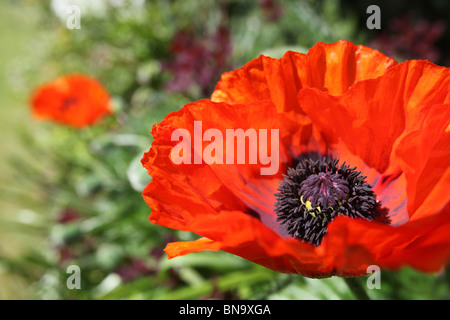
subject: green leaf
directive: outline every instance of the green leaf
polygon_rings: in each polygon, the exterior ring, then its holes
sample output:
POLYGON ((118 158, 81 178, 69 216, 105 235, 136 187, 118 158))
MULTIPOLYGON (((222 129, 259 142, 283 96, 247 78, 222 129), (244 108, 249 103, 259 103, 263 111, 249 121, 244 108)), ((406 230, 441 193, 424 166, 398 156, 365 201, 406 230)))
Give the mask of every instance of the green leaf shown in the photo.
POLYGON ((127 176, 131 186, 134 190, 138 192, 142 192, 147 185, 151 180, 151 178, 144 167, 142 166, 141 161, 143 154, 140 154, 134 158, 131 162, 128 168, 127 172, 127 176))
MULTIPOLYGON (((249 286, 267 282, 273 279, 274 274, 270 270, 263 268, 254 268, 254 269, 239 271, 230 273, 217 278, 217 289, 224 291, 236 289, 240 287, 244 283, 249 286)), ((157 299, 164 300, 190 300, 208 296, 214 288, 212 281, 207 281, 198 285, 185 287, 171 291, 155 298, 157 299)))

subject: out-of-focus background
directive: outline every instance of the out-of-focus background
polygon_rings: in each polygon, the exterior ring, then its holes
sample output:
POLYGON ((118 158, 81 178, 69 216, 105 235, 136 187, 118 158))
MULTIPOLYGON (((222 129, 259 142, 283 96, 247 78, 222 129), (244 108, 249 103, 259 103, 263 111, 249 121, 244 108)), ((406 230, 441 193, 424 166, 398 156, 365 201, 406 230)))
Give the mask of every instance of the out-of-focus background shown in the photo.
MULTIPOLYGON (((140 195, 149 178, 139 161, 151 143, 150 128, 167 114, 192 101, 209 97, 221 73, 237 68, 261 54, 279 58, 287 50, 305 52, 318 41, 331 42, 344 39, 371 46, 400 61, 407 59, 427 59, 439 65, 450 66, 450 2, 445 0, 420 1, 280 0, 77 0, 1 0, 0 5, 0 161, 0 299, 354 299, 341 278, 318 280, 276 273, 229 254, 205 252, 168 260, 162 250, 169 241, 194 239, 195 235, 151 225, 147 220, 150 210, 140 195), (30 113, 29 98, 35 86, 71 72, 81 72, 97 78, 112 95, 115 109, 114 119, 80 131, 50 122, 37 122, 30 113), (81 268, 81 289, 70 290, 66 284, 70 264, 81 268), (381 29, 368 29, 366 22, 370 15, 366 10, 372 4, 378 5, 381 12, 381 29), (69 4, 81 8, 80 30, 68 28, 69 4)), ((382 271, 381 289, 369 291, 370 297, 382 299, 449 299, 445 274, 423 274, 406 268, 398 272, 382 271)))

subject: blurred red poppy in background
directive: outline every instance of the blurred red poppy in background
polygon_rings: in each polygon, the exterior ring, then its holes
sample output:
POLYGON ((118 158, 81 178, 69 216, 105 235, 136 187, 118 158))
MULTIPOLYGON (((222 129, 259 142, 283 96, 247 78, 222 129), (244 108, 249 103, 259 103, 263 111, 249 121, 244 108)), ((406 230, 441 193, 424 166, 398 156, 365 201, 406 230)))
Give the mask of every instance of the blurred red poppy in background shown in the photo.
POLYGON ((111 113, 110 97, 108 93, 97 80, 89 76, 78 74, 73 74, 64 76, 58 78, 37 88, 31 98, 32 113, 39 119, 51 120, 77 128, 81 128, 92 124, 96 122, 106 115, 111 113))
POLYGON ((450 70, 425 61, 409 61, 399 64, 375 50, 344 41, 331 44, 318 43, 306 54, 288 52, 279 60, 261 56, 235 71, 223 74, 211 98, 192 103, 169 115, 151 129, 154 139, 150 151, 143 156, 142 163, 152 178, 142 195, 151 208, 150 222, 167 227, 192 232, 202 237, 195 241, 169 243, 165 250, 169 258, 205 250, 224 250, 279 272, 299 274, 312 277, 365 275, 368 265, 377 265, 382 268, 396 269, 406 265, 428 272, 438 271, 446 264, 450 255, 450 192, 450 70), (173 164, 170 153, 178 141, 171 141, 174 130, 183 128, 195 137, 194 120, 202 121, 203 130, 213 128, 225 133, 226 129, 279 129, 279 170, 274 176, 260 175, 261 164, 173 164))

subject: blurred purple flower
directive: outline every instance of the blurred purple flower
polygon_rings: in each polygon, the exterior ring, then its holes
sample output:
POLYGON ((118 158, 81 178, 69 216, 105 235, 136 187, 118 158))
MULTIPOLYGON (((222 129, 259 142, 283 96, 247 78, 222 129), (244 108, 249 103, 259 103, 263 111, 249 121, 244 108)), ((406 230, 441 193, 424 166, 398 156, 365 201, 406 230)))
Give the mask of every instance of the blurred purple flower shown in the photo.
POLYGON ((166 89, 173 92, 178 92, 182 93, 186 92, 196 85, 201 89, 201 93, 208 96, 212 90, 214 85, 222 73, 228 69, 227 59, 232 50, 229 31, 221 26, 214 35, 203 38, 199 38, 187 32, 181 31, 176 34, 173 40, 171 48, 171 52, 174 56, 174 60, 163 62, 163 69, 172 73, 174 77, 168 84, 166 89))
POLYGON ((81 215, 77 211, 67 208, 61 212, 57 219, 57 222, 61 224, 66 224, 72 222, 73 222, 79 219, 81 215))
POLYGON ((155 274, 156 272, 148 267, 142 259, 136 258, 127 258, 124 264, 115 271, 122 279, 125 282, 131 281, 141 276, 155 274))
POLYGON ((425 59, 436 63, 442 58, 441 53, 435 45, 445 32, 446 24, 444 21, 435 21, 431 22, 423 19, 419 20, 414 20, 408 14, 391 20, 387 30, 374 38, 368 45, 378 49, 389 56, 399 56, 405 59, 425 59))
POLYGON ((200 300, 240 300, 240 297, 232 290, 228 290, 222 291, 219 287, 219 277, 215 275, 212 275, 210 279, 212 287, 212 290, 210 294, 206 296, 200 298, 200 300))
POLYGON ((274 0, 260 0, 260 7, 263 12, 265 19, 269 22, 275 22, 279 20, 283 14, 283 8, 281 4, 274 0))
MULTIPOLYGON (((157 261, 161 260, 162 257, 165 256, 165 253, 161 246, 156 246, 152 248, 151 248, 149 253, 150 257, 151 257, 157 260, 157 261)), ((166 244, 171 242, 175 242, 179 240, 172 234, 168 234, 164 236, 162 240, 162 243, 166 244)))
POLYGON ((73 249, 74 248, 72 248, 68 246, 64 246, 57 248, 57 250, 59 257, 59 264, 63 264, 76 258, 76 255, 73 249))

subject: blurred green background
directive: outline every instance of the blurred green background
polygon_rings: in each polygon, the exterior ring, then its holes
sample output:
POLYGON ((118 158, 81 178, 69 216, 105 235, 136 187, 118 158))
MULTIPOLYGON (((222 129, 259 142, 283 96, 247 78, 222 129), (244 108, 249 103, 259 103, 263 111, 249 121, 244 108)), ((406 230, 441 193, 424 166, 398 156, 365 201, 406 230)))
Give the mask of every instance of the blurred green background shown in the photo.
MULTIPOLYGON (((446 66, 450 63, 449 1, 394 1, 277 0, 172 0, 24 1, 2 0, 0 4, 0 125, 1 129, 0 214, 0 299, 354 299, 341 278, 318 280, 276 273, 229 254, 205 252, 167 260, 162 250, 169 241, 194 239, 195 235, 151 225, 147 220, 150 210, 140 195, 149 178, 139 161, 151 143, 150 128, 168 113, 191 101, 209 97, 222 72, 234 69, 261 54, 279 57, 288 49, 305 52, 318 41, 333 42, 342 39, 372 46, 399 60, 421 58, 446 66), (99 79, 113 97, 115 114, 98 125, 79 131, 53 123, 35 121, 30 112, 28 100, 34 88, 61 75, 77 71, 91 75, 99 79), (382 21, 380 30, 368 30, 366 8, 371 4, 380 5, 382 21), (68 265, 78 265, 81 269, 81 290, 69 290, 66 285, 68 265), (82 8, 81 29, 69 29, 66 23, 70 3, 82 8)), ((381 271, 381 290, 370 290, 369 295, 377 299, 449 299, 447 273, 428 275, 407 268, 397 272, 381 271)))

